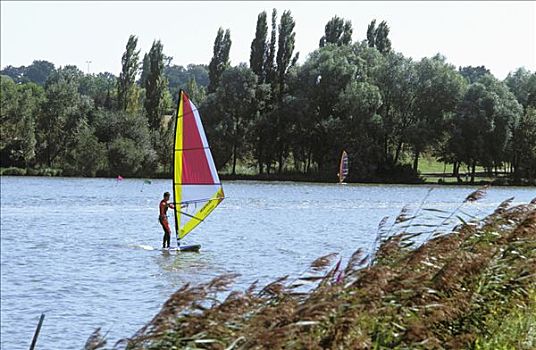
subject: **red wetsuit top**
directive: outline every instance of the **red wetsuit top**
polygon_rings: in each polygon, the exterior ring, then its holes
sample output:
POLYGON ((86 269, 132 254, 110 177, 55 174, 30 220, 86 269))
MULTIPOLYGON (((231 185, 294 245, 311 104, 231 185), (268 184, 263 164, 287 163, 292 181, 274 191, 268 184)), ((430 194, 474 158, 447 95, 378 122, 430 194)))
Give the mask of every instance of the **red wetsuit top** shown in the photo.
POLYGON ((167 211, 169 207, 174 209, 174 205, 172 203, 168 203, 167 200, 163 199, 162 199, 159 206, 159 211, 160 215, 159 217, 164 220, 167 220, 167 211))

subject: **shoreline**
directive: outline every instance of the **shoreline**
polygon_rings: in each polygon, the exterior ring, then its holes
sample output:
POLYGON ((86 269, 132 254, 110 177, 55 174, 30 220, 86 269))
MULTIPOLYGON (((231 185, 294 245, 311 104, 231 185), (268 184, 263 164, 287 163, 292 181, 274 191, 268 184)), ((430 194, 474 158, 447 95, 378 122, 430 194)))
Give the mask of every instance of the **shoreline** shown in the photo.
MULTIPOLYGON (((373 179, 356 181, 347 181, 346 184, 351 185, 405 185, 428 186, 432 185, 443 186, 477 186, 490 185, 496 187, 532 187, 536 186, 536 181, 523 180, 517 181, 507 178, 495 178, 492 180, 477 180, 473 182, 441 181, 445 178, 452 178, 452 176, 444 176, 427 174, 418 179, 411 181, 377 179, 373 179), (431 179, 437 179, 437 181, 426 181, 431 179)), ((255 175, 237 174, 233 175, 227 174, 219 174, 220 180, 225 181, 246 181, 269 182, 287 182, 306 183, 329 184, 338 184, 338 182, 325 179, 327 178, 305 176, 298 174, 259 174, 255 175)), ((0 177, 10 176, 19 177, 44 177, 94 179, 116 179, 116 177, 106 176, 85 177, 83 176, 70 176, 62 174, 61 169, 52 169, 53 171, 40 173, 33 169, 31 174, 23 173, 15 173, 5 170, 13 168, 1 168, 0 177)), ((142 177, 143 176, 129 177, 122 177, 125 179, 171 179, 171 175, 163 174, 153 174, 152 176, 142 177)), ((19 169, 22 171, 27 169, 19 169)))

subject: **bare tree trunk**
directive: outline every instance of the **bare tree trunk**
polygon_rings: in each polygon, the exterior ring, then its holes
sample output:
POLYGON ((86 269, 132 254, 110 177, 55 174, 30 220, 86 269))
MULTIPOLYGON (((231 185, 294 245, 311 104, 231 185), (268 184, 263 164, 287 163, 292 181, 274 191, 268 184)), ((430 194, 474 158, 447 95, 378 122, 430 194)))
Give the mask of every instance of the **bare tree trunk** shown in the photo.
POLYGON ((237 157, 236 153, 237 149, 236 143, 234 146, 233 144, 233 160, 232 175, 234 175, 236 174, 235 170, 236 170, 237 157))
POLYGON ((413 168, 416 172, 418 169, 418 165, 419 157, 420 153, 419 150, 415 150, 414 157, 413 168))
POLYGON ((453 172, 456 177, 458 183, 462 182, 459 171, 461 164, 460 162, 455 162, 453 169, 453 172))
POLYGON ((395 154, 394 162, 395 166, 398 162, 399 156, 402 148, 403 142, 401 141, 399 141, 395 154))

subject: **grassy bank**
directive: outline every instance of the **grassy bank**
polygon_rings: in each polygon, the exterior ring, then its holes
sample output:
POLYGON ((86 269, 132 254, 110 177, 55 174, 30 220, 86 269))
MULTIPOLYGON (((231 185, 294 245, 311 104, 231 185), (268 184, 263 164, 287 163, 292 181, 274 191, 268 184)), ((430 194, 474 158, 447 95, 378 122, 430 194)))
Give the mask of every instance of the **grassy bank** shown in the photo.
MULTIPOLYGON (((498 186, 536 186, 536 180, 520 179, 515 179, 504 175, 496 177, 490 177, 484 172, 477 173, 474 183, 471 183, 469 176, 461 176, 460 181, 450 173, 432 172, 424 172, 420 170, 420 176, 402 176, 392 175, 374 178, 360 179, 348 179, 347 182, 378 184, 429 184, 452 185, 465 185, 470 184, 475 185, 492 184, 498 186)), ((220 180, 283 181, 333 183, 337 182, 337 177, 332 174, 326 175, 316 173, 306 174, 299 172, 293 172, 289 171, 281 173, 261 174, 256 173, 250 168, 241 166, 236 174, 231 174, 224 169, 220 174, 220 180)), ((38 168, 40 169, 11 167, 9 168, 0 168, 0 176, 74 176, 65 172, 61 169, 51 168, 38 168)), ((153 174, 137 175, 138 178, 150 179, 170 179, 172 174, 166 173, 155 173, 153 174)), ((95 177, 114 178, 121 174, 112 175, 103 173, 97 173, 95 177)), ((431 168, 426 169, 435 171, 439 163, 434 161, 431 168)))
MULTIPOLYGON (((453 213, 423 206, 411 211, 406 208, 389 225, 386 219, 379 224, 376 242, 366 251, 359 249, 343 265, 335 253, 316 259, 303 275, 292 278, 286 276, 260 288, 255 283, 244 292, 230 292, 222 301, 221 294, 227 292, 234 276, 222 276, 206 284, 182 287, 170 297, 156 316, 133 336, 120 344, 131 349, 419 349, 535 349, 536 343, 536 199, 529 204, 510 207, 511 199, 506 200, 488 217, 478 220, 465 217, 464 207, 479 199, 485 192, 479 190, 470 194, 453 213), (443 232, 446 223, 457 216, 461 223, 449 232, 443 232), (425 224, 419 219, 432 212, 437 222, 425 224), (416 241, 427 241, 420 246, 416 241)), ((105 342, 97 332, 88 341, 86 349, 103 348, 105 342)))

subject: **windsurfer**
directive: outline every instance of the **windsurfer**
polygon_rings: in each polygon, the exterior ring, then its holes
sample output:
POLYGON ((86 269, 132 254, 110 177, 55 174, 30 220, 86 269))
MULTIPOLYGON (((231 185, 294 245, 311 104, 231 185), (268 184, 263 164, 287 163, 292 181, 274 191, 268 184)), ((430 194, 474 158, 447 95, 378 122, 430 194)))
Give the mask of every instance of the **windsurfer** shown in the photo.
POLYGON ((168 221, 167 216, 167 212, 168 208, 174 208, 174 204, 168 202, 170 198, 170 192, 165 192, 159 206, 159 221, 164 231, 163 244, 163 248, 169 248, 170 244, 170 238, 171 232, 168 221))

